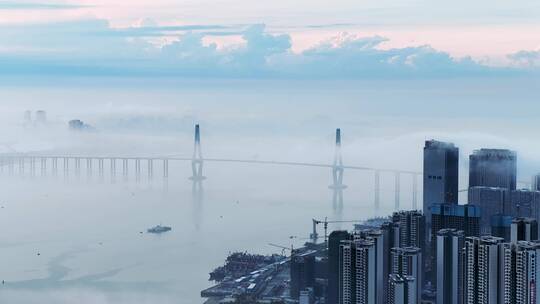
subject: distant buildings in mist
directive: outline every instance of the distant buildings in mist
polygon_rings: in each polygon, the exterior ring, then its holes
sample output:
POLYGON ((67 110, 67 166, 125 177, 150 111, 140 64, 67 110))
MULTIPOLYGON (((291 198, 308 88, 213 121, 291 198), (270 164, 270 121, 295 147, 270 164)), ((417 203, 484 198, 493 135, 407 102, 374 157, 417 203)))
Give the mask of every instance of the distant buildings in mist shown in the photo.
MULTIPOLYGON (((48 125, 47 112, 43 110, 38 110, 34 112, 30 110, 26 110, 23 115, 23 125, 26 127, 40 127, 48 125)), ((92 125, 88 124, 83 121, 79 119, 73 119, 67 122, 67 126, 70 131, 74 131, 78 132, 83 131, 95 131, 95 129, 92 125)))
POLYGON ((42 110, 39 110, 35 111, 34 115, 32 115, 32 111, 28 110, 27 109, 24 113, 23 124, 26 126, 38 126, 45 125, 47 122, 47 115, 46 111, 42 110))
POLYGON ((78 119, 73 119, 75 120, 70 120, 68 123, 69 129, 72 131, 94 131, 95 129, 94 127, 78 119))

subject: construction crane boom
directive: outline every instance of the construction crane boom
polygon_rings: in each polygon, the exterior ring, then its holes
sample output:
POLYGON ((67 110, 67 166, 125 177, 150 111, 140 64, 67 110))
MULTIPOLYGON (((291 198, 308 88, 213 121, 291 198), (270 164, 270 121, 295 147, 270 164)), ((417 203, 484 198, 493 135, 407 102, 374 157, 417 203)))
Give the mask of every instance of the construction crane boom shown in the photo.
POLYGON ((294 249, 292 243, 290 248, 285 246, 280 245, 272 243, 268 243, 268 245, 279 248, 283 249, 282 250, 281 252, 283 257, 285 254, 284 255, 285 250, 289 250, 291 252, 291 256, 293 255, 294 249))
POLYGON ((327 234, 328 224, 333 223, 360 223, 364 221, 358 220, 328 220, 326 216, 324 220, 322 220, 312 219, 313 229, 313 231, 310 237, 315 243, 318 238, 318 234, 316 230, 317 225, 322 223, 323 225, 324 223, 324 238, 326 245, 327 243, 327 239, 328 235, 327 234))

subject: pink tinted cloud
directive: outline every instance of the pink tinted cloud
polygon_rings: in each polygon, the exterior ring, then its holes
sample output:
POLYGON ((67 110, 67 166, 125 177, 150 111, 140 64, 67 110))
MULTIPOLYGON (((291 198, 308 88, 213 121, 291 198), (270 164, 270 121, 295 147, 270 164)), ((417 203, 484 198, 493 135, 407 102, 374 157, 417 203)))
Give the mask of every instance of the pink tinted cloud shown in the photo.
MULTIPOLYGON (((540 45, 540 24, 480 24, 451 26, 447 25, 432 26, 428 25, 380 26, 352 26, 311 28, 281 28, 273 27, 272 21, 267 24, 268 29, 276 33, 290 33, 293 44, 291 49, 295 52, 300 52, 343 32, 362 37, 379 35, 390 39, 379 48, 400 48, 410 46, 429 45, 438 50, 447 52, 456 57, 470 56, 478 60, 485 60, 492 65, 507 64, 507 55, 522 50, 537 49, 540 45)), ((8 10, 0 11, 0 24, 20 23, 42 23, 85 18, 107 19, 112 27, 127 27, 135 25, 139 20, 152 19, 159 25, 174 25, 219 23, 224 20, 210 14, 202 14, 204 5, 208 5, 208 1, 178 0, 68 0, 63 3, 87 6, 82 8, 61 10, 8 10)), ((219 48, 231 47, 242 43, 240 36, 230 36, 228 37, 205 37, 204 42, 209 43, 215 42, 219 48)), ((225 16, 229 19, 235 16, 225 16)), ((275 20, 279 23, 285 20, 275 20)), ((218 5, 224 5, 226 1, 218 5)))
MULTIPOLYGON (((340 32, 361 37, 378 35, 388 38, 388 41, 381 44, 380 49, 400 48, 410 46, 429 45, 438 50, 447 52, 456 57, 464 57, 469 56, 479 60, 488 60, 488 64, 497 65, 508 64, 507 55, 522 50, 536 49, 540 44, 540 25, 518 25, 500 26, 495 25, 491 26, 445 27, 434 27, 428 28, 424 27, 403 29, 383 28, 379 29, 375 28, 361 29, 352 27, 347 29, 341 29, 340 32)), ((294 52, 300 52, 316 45, 322 40, 330 39, 340 33, 335 30, 310 30, 291 32, 294 52)))

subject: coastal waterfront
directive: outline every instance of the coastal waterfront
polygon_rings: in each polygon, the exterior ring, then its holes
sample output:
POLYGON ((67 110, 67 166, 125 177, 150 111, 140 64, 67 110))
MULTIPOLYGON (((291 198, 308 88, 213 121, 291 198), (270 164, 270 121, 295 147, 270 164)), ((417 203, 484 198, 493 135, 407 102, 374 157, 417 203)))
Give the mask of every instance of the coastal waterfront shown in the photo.
MULTIPOLYGON (((142 297, 146 303, 201 303, 200 290, 210 286, 208 273, 222 262, 229 252, 241 250, 257 253, 280 253, 279 249, 271 247, 268 243, 301 245, 309 234, 311 226, 311 217, 323 217, 332 213, 330 192, 315 191, 326 199, 317 199, 308 191, 303 198, 263 199, 255 186, 241 196, 224 190, 237 186, 235 182, 214 179, 208 181, 202 206, 193 205, 190 186, 183 178, 172 176, 166 193, 158 182, 151 186, 132 183, 114 185, 82 182, 43 181, 3 178, 3 182, 10 190, 1 197, 0 231, 12 231, 1 235, 2 248, 0 259, 12 261, 2 268, 2 279, 6 281, 0 293, 0 301, 33 303, 43 300, 53 302, 78 297, 82 294, 92 294, 92 301, 129 303, 131 299, 142 297), (159 236, 140 232, 161 222, 174 228, 169 232, 159 236), (65 187, 63 191, 50 192, 57 187, 65 187), (30 186, 35 190, 30 193, 23 190, 30 186), (295 234, 299 239, 290 239, 295 234), (308 209, 310 216, 305 216, 308 209)), ((363 214, 370 210, 352 199, 343 211, 351 214, 363 214)), ((321 172, 322 178, 328 172, 321 172)), ((228 170, 226 166, 218 169, 228 170)))
MULTIPOLYGON (((144 178, 137 184, 131 169, 128 183, 122 181, 120 161, 118 179, 113 185, 107 176, 104 182, 98 181, 97 168, 89 183, 84 171, 78 182, 74 174, 66 181, 60 176, 10 177, 6 169, 0 176, 3 187, 0 201, 0 259, 8 262, 1 268, 2 281, 0 303, 47 303, 202 303, 200 291, 211 286, 208 273, 221 264, 230 252, 281 253, 268 242, 286 246, 303 244, 311 232, 312 219, 360 219, 375 216, 373 172, 346 170, 343 208, 341 212, 332 205, 331 168, 272 166, 205 162, 203 203, 195 203, 189 178, 192 174, 189 162, 171 163, 168 187, 165 192, 158 162, 153 182, 149 184, 144 178), (149 228, 159 224, 172 227, 172 231, 159 235, 143 233, 149 228)), ((193 150, 193 124, 201 122, 203 155, 208 158, 225 157, 229 158, 333 163, 336 126, 342 130, 344 164, 414 170, 422 170, 422 156, 419 152, 428 133, 455 140, 465 155, 477 147, 496 145, 524 151, 520 157, 520 180, 533 174, 539 160, 529 138, 533 136, 534 124, 523 110, 516 108, 510 115, 493 109, 493 120, 512 121, 513 129, 507 129, 504 124, 482 124, 483 117, 451 117, 470 101, 464 92, 451 103, 445 100, 446 111, 439 111, 438 96, 442 96, 448 83, 434 82, 431 90, 425 92, 421 82, 410 82, 407 86, 393 82, 385 83, 398 93, 382 100, 375 97, 383 86, 368 83, 332 82, 318 93, 311 92, 309 83, 260 82, 247 86, 240 81, 216 83, 211 94, 203 94, 203 85, 183 82, 156 85, 151 89, 129 89, 135 100, 125 101, 124 87, 91 86, 77 89, 47 88, 3 89, 0 94, 5 100, 18 100, 17 107, 4 108, 2 126, 10 132, 3 137, 17 151, 53 153, 61 150, 92 154, 178 155, 190 157, 193 150), (49 124, 46 128, 22 128, 19 123, 25 110, 39 107, 48 108, 49 124), (96 132, 70 134, 65 123, 74 116, 96 127, 96 132), (410 114, 407 102, 422 106, 422 110, 410 114), (227 106, 214 100, 216 96, 229 100, 227 106), (243 116, 233 112, 235 108, 247 109, 243 116), (330 96, 338 99, 332 104, 322 102, 330 96), (44 99, 38 104, 30 97, 39 95, 44 99), (272 102, 271 106, 259 106, 262 101, 272 102), (296 97, 285 96, 292 91, 296 97), (384 107, 394 104, 390 111, 384 107)), ((512 88, 493 81, 499 92, 497 99, 488 98, 492 93, 474 89, 476 96, 485 103, 500 102, 513 96, 524 99, 537 93, 530 83, 515 84, 512 88)), ((381 174, 381 215, 391 214, 395 203, 394 174, 381 174)), ((401 208, 412 208, 411 183, 403 176, 401 208)), ((474 88, 457 80, 449 86, 474 88)), ((466 175, 460 178, 460 189, 467 187, 466 175)), ((461 162, 461 172, 466 174, 468 163, 461 162)), ((466 199, 465 193, 460 193, 460 202, 466 199)), ((343 223, 342 228, 353 228, 343 223)))

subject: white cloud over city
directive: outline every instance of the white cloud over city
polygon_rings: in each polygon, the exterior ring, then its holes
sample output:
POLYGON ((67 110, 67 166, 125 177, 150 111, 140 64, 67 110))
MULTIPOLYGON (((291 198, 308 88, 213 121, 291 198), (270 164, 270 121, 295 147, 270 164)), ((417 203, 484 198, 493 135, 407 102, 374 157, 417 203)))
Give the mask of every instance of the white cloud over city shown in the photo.
POLYGON ((390 48, 380 47, 390 39, 380 36, 363 36, 341 32, 301 51, 293 52, 291 35, 285 32, 277 33, 268 29, 264 24, 246 25, 224 25, 140 26, 125 28, 112 28, 107 20, 89 18, 81 20, 65 21, 34 25, 7 25, 0 28, 0 59, 2 63, 0 73, 4 75, 16 74, 95 75, 163 75, 186 76, 239 77, 384 77, 479 75, 489 74, 504 75, 535 71, 538 61, 538 52, 525 50, 507 55, 514 64, 504 67, 492 67, 467 56, 456 57, 427 45, 395 47, 390 48), (237 42, 222 46, 206 39, 213 37, 229 37, 238 37, 237 42))
POLYGON ((538 37, 540 8, 536 1, 524 1, 518 5, 504 1, 477 1, 458 13, 456 3, 437 5, 424 1, 339 1, 330 7, 321 1, 290 3, 281 0, 270 3, 248 3, 230 0, 220 2, 202 1, 137 0, 133 1, 42 1, 0 1, 0 75, 22 74, 91 75, 169 75, 191 77, 205 76, 220 77, 409 77, 507 75, 538 73, 538 46, 531 37, 538 37))

